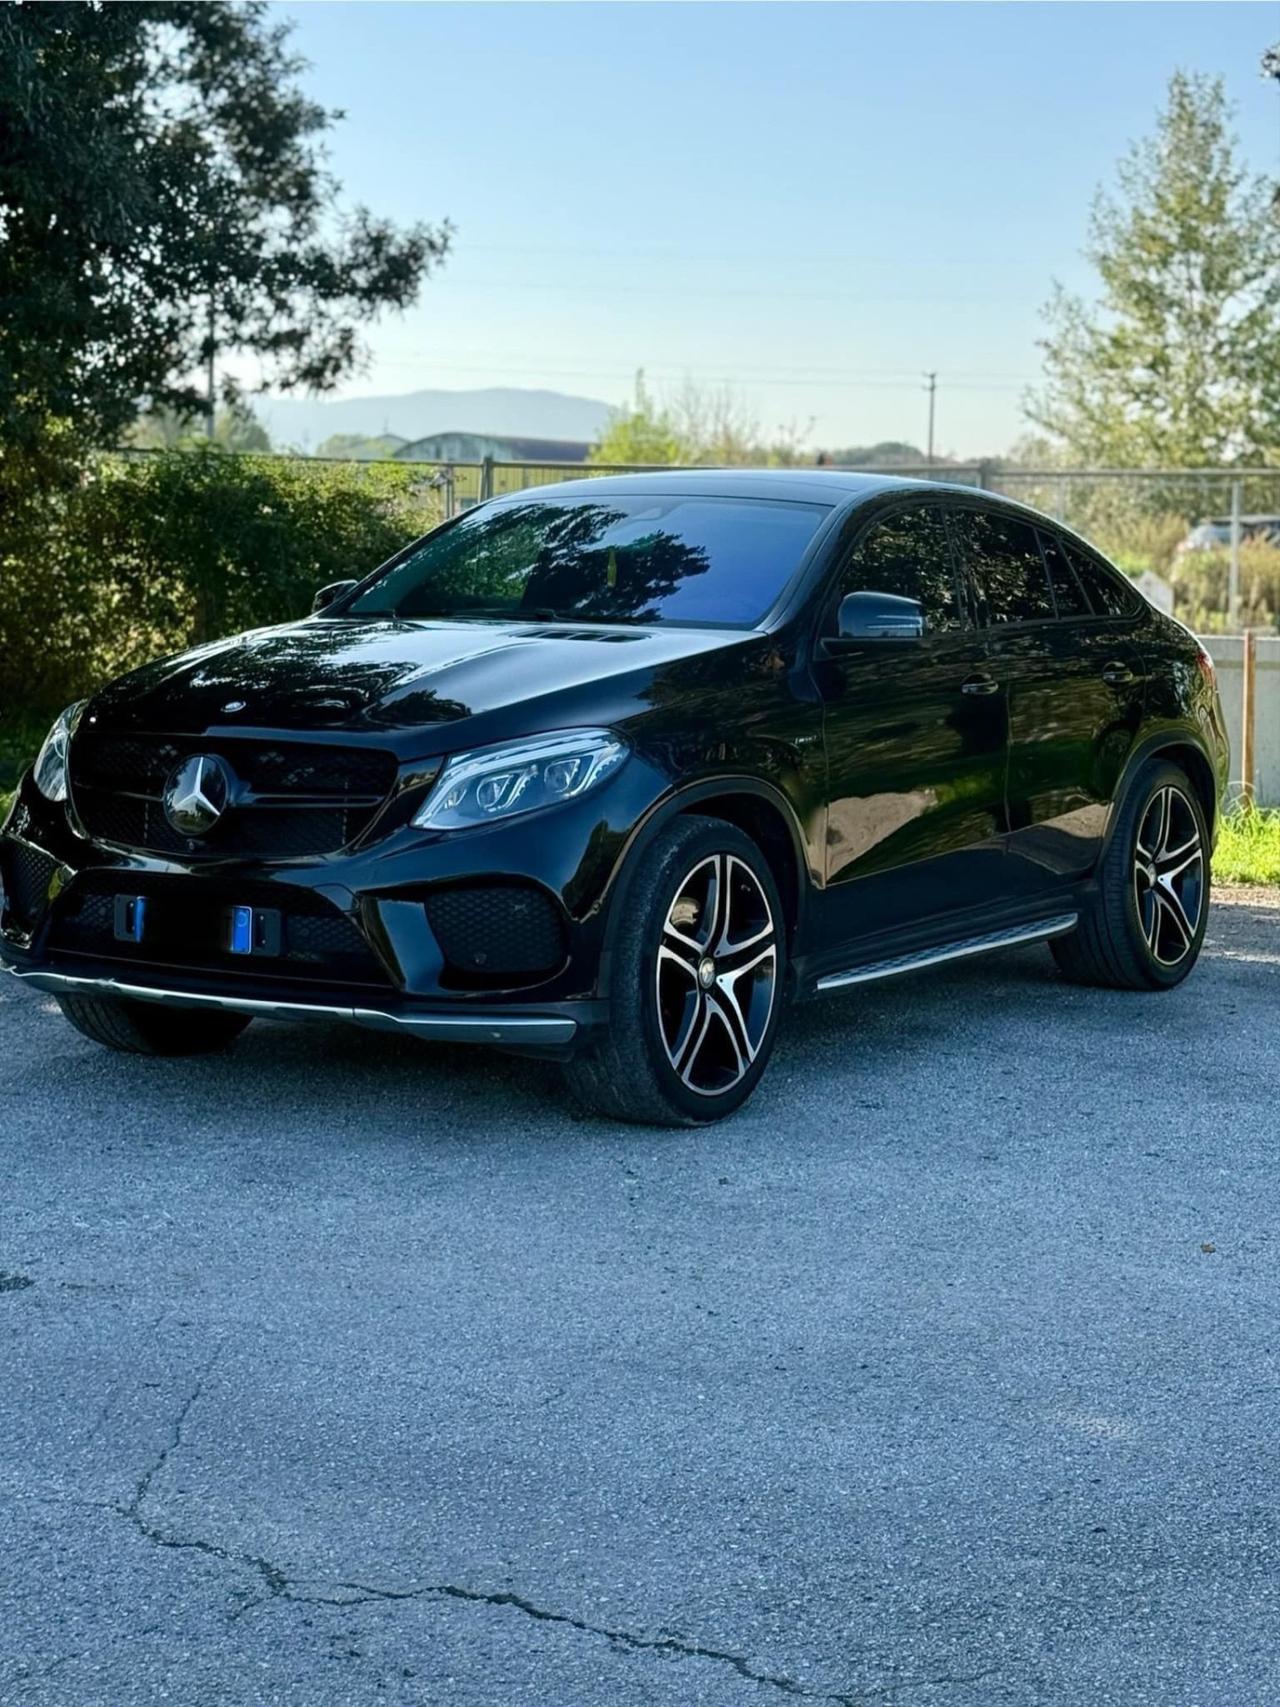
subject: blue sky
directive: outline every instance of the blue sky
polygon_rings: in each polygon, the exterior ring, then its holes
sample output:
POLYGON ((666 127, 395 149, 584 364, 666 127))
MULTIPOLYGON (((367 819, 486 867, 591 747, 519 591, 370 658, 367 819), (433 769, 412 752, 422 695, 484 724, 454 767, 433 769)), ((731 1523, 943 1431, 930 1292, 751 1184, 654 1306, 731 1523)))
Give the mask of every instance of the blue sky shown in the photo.
POLYGON ((397 218, 453 219, 456 251, 410 315, 372 330, 373 366, 344 389, 347 395, 506 384, 622 399, 642 366, 654 387, 728 383, 767 433, 778 423, 805 430, 812 446, 898 437, 923 442, 923 369, 939 371, 938 448, 963 456, 1005 448, 1023 429, 1019 395, 1039 375, 1038 316, 1054 277, 1087 290, 1090 274, 1079 258, 1091 196, 1131 139, 1147 132, 1175 67, 1224 75, 1246 159, 1258 171, 1280 172, 1280 91, 1257 75, 1261 50, 1280 36, 1280 4, 1060 4, 437 4, 339 0, 277 7, 296 23, 295 45, 311 62, 307 91, 348 115, 331 137, 331 161, 349 196, 397 218))

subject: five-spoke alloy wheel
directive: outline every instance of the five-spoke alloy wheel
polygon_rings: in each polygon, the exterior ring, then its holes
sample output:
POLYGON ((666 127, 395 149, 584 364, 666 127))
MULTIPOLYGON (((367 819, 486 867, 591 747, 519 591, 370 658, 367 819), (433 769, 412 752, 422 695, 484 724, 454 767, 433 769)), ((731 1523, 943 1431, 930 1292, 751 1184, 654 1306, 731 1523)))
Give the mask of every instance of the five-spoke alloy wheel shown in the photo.
POLYGON ((1135 900, 1144 939, 1153 958, 1164 967, 1176 967, 1195 947, 1205 894, 1204 872, 1205 852, 1199 817, 1186 793, 1172 782, 1158 788, 1150 800, 1136 834, 1133 865, 1135 900))
POLYGON ((656 957, 655 988, 659 1028, 669 1064, 682 1082, 698 1095, 717 1095, 734 1087, 750 1069, 768 1029, 777 993, 778 956, 777 923, 760 880, 745 861, 731 853, 718 852, 700 860, 680 884, 665 918, 656 957))
POLYGON ((1133 779, 1119 805, 1096 873, 1096 890, 1073 933, 1053 940, 1051 947, 1061 969, 1075 981, 1133 990, 1166 990, 1181 982, 1196 962, 1203 940, 1209 905, 1211 836, 1199 793, 1186 772, 1166 758, 1150 760, 1133 779))
POLYGON ((618 1119, 677 1125, 702 1123, 722 1117, 746 1101, 766 1067, 782 1009, 787 957, 787 922, 774 874, 762 851, 736 825, 687 814, 672 821, 643 849, 615 906, 607 988, 610 1022, 565 1068, 571 1088, 591 1109, 618 1119))

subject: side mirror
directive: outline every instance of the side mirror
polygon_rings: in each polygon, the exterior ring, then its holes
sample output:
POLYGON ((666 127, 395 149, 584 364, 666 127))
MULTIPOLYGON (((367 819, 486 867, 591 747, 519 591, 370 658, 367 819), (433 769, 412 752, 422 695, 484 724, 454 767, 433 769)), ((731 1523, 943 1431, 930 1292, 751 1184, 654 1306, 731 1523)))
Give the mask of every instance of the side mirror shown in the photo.
POLYGON ((876 591, 856 591, 845 596, 839 605, 837 650, 848 644, 879 640, 912 641, 921 639, 926 631, 921 602, 907 597, 876 591))
POLYGON ((312 614, 319 613, 355 588, 359 584, 356 578, 350 578, 331 583, 319 589, 314 595, 311 610, 312 614))

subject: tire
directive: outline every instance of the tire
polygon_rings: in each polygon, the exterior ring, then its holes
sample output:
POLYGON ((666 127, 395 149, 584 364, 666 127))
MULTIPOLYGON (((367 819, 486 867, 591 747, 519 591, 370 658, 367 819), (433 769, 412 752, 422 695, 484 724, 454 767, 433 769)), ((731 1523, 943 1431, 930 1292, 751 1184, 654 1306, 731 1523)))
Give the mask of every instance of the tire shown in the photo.
POLYGON ((616 896, 606 987, 611 1016, 606 1030, 563 1067, 570 1090, 590 1111, 621 1121, 670 1126, 704 1125, 730 1114, 749 1098, 764 1073, 775 1039, 785 989, 787 944, 784 911, 769 864, 757 846, 733 825, 706 817, 681 816, 658 835, 616 896))
POLYGON ((250 1016, 231 1012, 169 1008, 160 1004, 105 997, 71 994, 57 997, 64 1016, 78 1031, 98 1044, 122 1053, 174 1057, 214 1053, 228 1047, 250 1023, 250 1016))
POLYGON ((1071 981, 1118 989, 1157 991, 1175 988, 1190 973, 1200 953, 1208 916, 1210 889, 1210 837, 1203 807, 1188 774, 1171 762, 1155 758, 1141 769, 1124 799, 1097 870, 1097 894, 1074 933, 1054 940, 1050 946, 1060 969, 1071 981))

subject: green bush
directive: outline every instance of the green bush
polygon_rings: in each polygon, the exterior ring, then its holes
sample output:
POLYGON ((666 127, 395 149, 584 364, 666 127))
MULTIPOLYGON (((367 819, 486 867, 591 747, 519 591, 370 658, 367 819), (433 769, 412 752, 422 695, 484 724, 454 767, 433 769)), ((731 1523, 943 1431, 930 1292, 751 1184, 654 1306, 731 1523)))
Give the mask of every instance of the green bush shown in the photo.
MULTIPOLYGON (((1176 614, 1199 633, 1222 632, 1226 629, 1229 590, 1230 554, 1226 548, 1187 552, 1176 558, 1168 575, 1174 590, 1176 614)), ((1266 629, 1275 625, 1280 614, 1280 548, 1260 542, 1247 542, 1240 545, 1239 626, 1266 629)))
POLYGON ((350 574, 364 573, 441 519, 438 495, 412 467, 320 464, 200 449, 141 456, 105 456, 84 469, 77 483, 47 488, 35 499, 0 505, 0 727, 49 714, 122 670, 214 637, 303 615, 317 586, 350 574))

